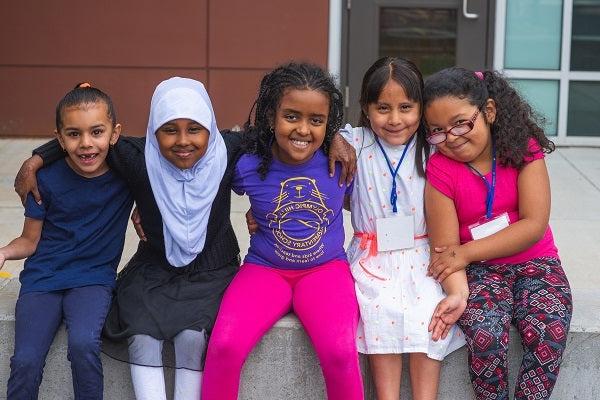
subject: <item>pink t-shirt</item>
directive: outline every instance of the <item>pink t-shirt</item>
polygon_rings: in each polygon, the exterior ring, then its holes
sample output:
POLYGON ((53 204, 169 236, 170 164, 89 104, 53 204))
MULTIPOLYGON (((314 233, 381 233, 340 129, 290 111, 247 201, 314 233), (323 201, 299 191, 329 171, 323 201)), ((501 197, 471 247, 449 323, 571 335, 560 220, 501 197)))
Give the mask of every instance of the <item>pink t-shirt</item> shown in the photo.
MULTIPOLYGON (((470 170, 466 164, 448 158, 440 153, 435 153, 429 159, 426 170, 428 182, 440 192, 454 201, 460 228, 460 242, 465 243, 471 241, 472 237, 468 227, 478 222, 485 216, 487 189, 480 177, 470 170)), ((518 193, 518 179, 519 171, 511 167, 504 167, 498 164, 496 171, 496 186, 493 207, 493 215, 499 215, 507 211, 511 224, 519 220, 518 193)), ((511 256, 488 260, 487 263, 498 264, 510 263, 516 264, 540 257, 559 257, 549 225, 544 235, 539 241, 529 248, 511 256)), ((529 149, 535 154, 526 158, 526 162, 544 158, 544 154, 535 140, 530 138, 529 149)), ((491 172, 484 176, 491 183, 491 172)))

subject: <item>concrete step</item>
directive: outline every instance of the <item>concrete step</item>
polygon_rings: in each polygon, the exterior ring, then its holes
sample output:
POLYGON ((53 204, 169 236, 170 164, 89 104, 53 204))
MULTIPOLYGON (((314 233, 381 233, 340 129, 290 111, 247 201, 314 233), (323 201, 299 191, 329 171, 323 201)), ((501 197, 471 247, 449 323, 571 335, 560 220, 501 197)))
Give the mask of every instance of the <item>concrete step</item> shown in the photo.
MULTIPOLYGON (((313 400, 325 399, 323 379, 317 360, 309 340, 297 318, 290 314, 279 321, 265 336, 254 350, 245 365, 242 381, 240 400, 288 400, 292 399, 313 400)), ((567 347, 558 382, 552 399, 565 400, 591 400, 600 398, 600 388, 597 384, 600 379, 600 303, 594 290, 574 292, 578 306, 575 310, 567 347)), ((40 395, 40 400, 73 399, 70 367, 66 355, 67 344, 65 329, 61 328, 55 339, 47 359, 40 395)), ((0 399, 6 399, 6 383, 9 373, 9 362, 14 347, 14 306, 19 288, 18 280, 0 280, 0 399)), ((467 369, 467 351, 464 347, 450 355, 444 360, 438 400, 471 399, 472 395, 467 369)), ((106 400, 134 400, 128 365, 103 356, 105 392, 106 400)), ((513 328, 511 335, 510 370, 517 372, 522 352, 517 332, 513 328)), ((364 375, 366 399, 374 399, 373 383, 369 376, 368 364, 363 357, 361 363, 364 375)), ((403 381, 402 399, 410 399, 408 373, 405 362, 403 381)), ((172 394, 173 370, 166 369, 167 390, 172 394)), ((514 387, 514 372, 510 381, 514 387)))

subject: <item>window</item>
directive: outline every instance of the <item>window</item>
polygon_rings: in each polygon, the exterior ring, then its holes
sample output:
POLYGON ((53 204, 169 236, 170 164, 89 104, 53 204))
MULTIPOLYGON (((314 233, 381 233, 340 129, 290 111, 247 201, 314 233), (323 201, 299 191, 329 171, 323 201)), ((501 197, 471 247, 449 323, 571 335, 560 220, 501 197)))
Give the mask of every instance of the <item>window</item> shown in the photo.
POLYGON ((544 126, 547 134, 557 136, 553 139, 557 144, 588 145, 600 145, 600 0, 497 0, 497 9, 494 60, 494 68, 503 71, 521 93, 530 103, 536 112, 547 120, 544 126))

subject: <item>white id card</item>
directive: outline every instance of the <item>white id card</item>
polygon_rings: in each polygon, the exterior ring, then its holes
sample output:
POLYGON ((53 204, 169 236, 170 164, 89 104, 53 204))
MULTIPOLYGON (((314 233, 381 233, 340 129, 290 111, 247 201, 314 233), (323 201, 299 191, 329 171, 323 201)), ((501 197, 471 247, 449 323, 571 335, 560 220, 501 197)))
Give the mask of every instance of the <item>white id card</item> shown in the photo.
POLYGON ((508 214, 506 212, 485 222, 471 225, 469 227, 472 237, 475 240, 481 239, 492 235, 509 226, 510 222, 508 214))
POLYGON ((414 215, 409 215, 395 214, 385 218, 380 218, 376 220, 377 242, 378 251, 388 251, 415 247, 414 246, 414 215))

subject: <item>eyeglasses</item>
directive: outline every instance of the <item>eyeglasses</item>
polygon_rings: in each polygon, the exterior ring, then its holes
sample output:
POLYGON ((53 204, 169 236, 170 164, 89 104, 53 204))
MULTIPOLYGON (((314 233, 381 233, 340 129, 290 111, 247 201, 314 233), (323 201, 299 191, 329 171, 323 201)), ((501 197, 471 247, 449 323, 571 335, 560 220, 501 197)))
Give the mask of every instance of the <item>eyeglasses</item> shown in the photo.
POLYGON ((430 132, 426 139, 429 144, 436 145, 442 143, 447 140, 447 135, 451 134, 454 136, 460 136, 464 135, 468 133, 473 129, 476 119, 480 112, 479 108, 469 121, 455 125, 446 131, 442 131, 430 132))

